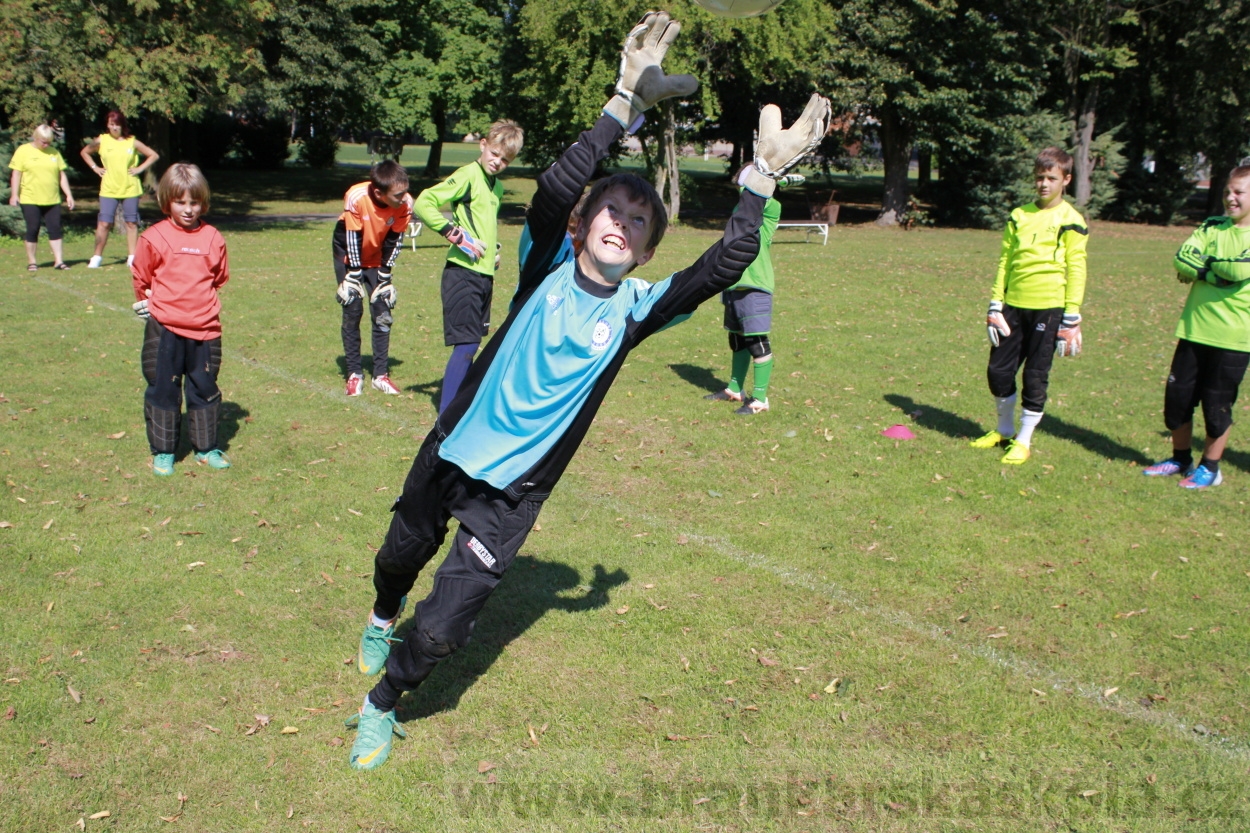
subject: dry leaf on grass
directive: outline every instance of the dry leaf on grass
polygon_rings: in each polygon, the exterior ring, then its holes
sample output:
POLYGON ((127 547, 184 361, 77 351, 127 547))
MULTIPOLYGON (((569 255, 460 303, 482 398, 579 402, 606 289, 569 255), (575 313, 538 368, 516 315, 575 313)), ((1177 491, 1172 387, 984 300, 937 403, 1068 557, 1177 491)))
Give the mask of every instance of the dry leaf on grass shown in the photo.
POLYGON ((319 573, 323 579, 329 584, 333 584, 335 583, 332 577, 326 572, 323 571, 319 573))
POLYGON ((92 814, 86 818, 93 820, 108 818, 111 816, 111 812, 106 810, 92 814))
POLYGON ((14 720, 17 714, 15 709, 13 706, 9 706, 6 710, 4 717, 5 720, 14 720))
POLYGON ((1084 798, 1089 798, 1099 794, 1098 790, 1088 789, 1081 792, 1080 796, 1084 798))
POLYGON ((693 800, 693 806, 698 806, 707 803, 711 801, 711 799, 706 797, 701 797, 693 800))
POLYGON ((477 770, 479 774, 485 773, 495 768, 494 764, 488 761, 483 760, 479 762, 477 770))
POLYGON ((841 682, 841 677, 835 677, 824 689, 825 693, 832 694, 836 694, 841 682))
POLYGON ((118 440, 124 438, 126 435, 126 431, 122 431, 114 434, 107 435, 107 438, 111 440, 118 440))
POLYGON ((630 608, 628 605, 624 605, 616 609, 615 613, 618 615, 623 615, 629 612, 630 608))
POLYGON ((281 729, 281 734, 286 735, 298 734, 299 730, 298 728, 292 726, 288 726, 281 729))
POLYGON ((206 565, 206 562, 200 561, 196 561, 187 564, 187 570, 192 571, 199 567, 206 565))
POLYGON ((780 665, 779 661, 770 657, 759 655, 758 660, 759 664, 768 667, 774 667, 780 665))
POLYGON ((1112 688, 1105 689, 1103 693, 1103 698, 1110 698, 1114 694, 1119 691, 1119 687, 1110 687, 1112 688))
POLYGON ((539 744, 538 738, 532 725, 528 725, 528 733, 530 741, 533 746, 538 746, 539 744))
POLYGON ((177 822, 181 815, 181 813, 170 816, 160 816, 159 819, 168 823, 172 823, 177 822))
POLYGON ((358 516, 362 516, 364 514, 363 513, 354 509, 350 508, 348 508, 348 512, 354 515, 358 516))
POLYGON ((5 521, 0 521, 0 528, 10 529, 16 527, 12 523, 5 521))
POLYGON ((286 816, 289 819, 293 817, 294 813, 293 806, 289 805, 286 816))
POLYGON ((169 524, 172 520, 172 516, 168 516, 162 521, 158 525, 158 527, 163 527, 169 524))
POLYGON ((71 686, 67 686, 67 690, 74 702, 80 704, 82 700, 80 693, 71 686))
POLYGON ((43 530, 47 530, 51 528, 53 524, 55 519, 50 519, 42 526, 43 530))

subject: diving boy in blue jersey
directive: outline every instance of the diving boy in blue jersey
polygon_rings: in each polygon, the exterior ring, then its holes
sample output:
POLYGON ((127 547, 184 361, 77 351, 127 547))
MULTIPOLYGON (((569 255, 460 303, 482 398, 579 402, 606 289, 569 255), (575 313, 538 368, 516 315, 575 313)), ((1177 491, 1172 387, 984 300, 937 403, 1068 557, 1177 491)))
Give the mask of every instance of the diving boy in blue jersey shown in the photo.
POLYGON ((602 117, 541 176, 528 218, 532 241, 508 316, 472 366, 456 396, 443 411, 415 457, 384 542, 375 559, 375 605, 359 645, 358 669, 366 675, 386 671, 351 721, 359 728, 349 757, 353 769, 374 769, 386 761, 397 726, 394 709, 403 692, 415 689, 439 663, 467 642, 476 618, 532 528, 543 503, 563 473, 630 350, 652 334, 689 316, 700 304, 734 283, 756 256, 763 208, 781 175, 821 140, 829 124, 829 101, 815 95, 791 130, 781 130, 780 111, 771 105, 762 111, 755 166, 744 173, 740 199, 721 239, 690 267, 652 285, 626 275, 652 258, 667 226, 666 211, 652 186, 634 175, 614 175, 598 182, 578 210, 574 235, 575 258, 560 261, 569 218, 596 168, 626 131, 640 128, 644 112, 662 99, 694 93, 699 83, 691 76, 666 76, 659 65, 681 27, 665 13, 649 12, 629 34, 624 46, 616 94, 604 108, 602 117), (461 523, 428 596, 415 607, 413 628, 392 648, 394 629, 416 577, 442 545, 452 516, 461 523))

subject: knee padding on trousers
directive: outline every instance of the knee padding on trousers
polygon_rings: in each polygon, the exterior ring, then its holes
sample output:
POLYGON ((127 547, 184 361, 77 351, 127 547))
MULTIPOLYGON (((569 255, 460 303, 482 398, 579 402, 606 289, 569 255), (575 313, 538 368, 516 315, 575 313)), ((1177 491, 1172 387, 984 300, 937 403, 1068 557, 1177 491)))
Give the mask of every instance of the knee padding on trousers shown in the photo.
POLYGON ((468 643, 478 615, 493 589, 487 585, 472 581, 436 578, 431 594, 416 607, 412 629, 397 650, 393 650, 386 664, 386 674, 392 685, 401 690, 413 690, 431 673, 435 666, 468 643))
POLYGON ((771 355, 771 347, 768 335, 748 335, 743 337, 745 347, 750 353, 753 359, 762 359, 771 355))
POLYGON ((213 404, 205 408, 195 409, 189 409, 187 413, 190 439, 193 448, 198 452, 205 453, 217 448, 217 434, 219 414, 219 404, 213 404))
POLYGON ((1198 403, 1195 393, 1197 387, 1196 378, 1191 379, 1186 382, 1176 381, 1174 376, 1168 380, 1165 390, 1165 398, 1164 409, 1165 425, 1169 431, 1174 431, 1182 426, 1192 422, 1194 411, 1198 403))
POLYGON ((1014 395, 1017 391, 1016 379, 1014 369, 1010 370, 999 369, 991 365, 987 371, 987 378, 989 390, 994 397, 1003 398, 1014 395))
POLYGON ((445 540, 446 528, 432 538, 420 536, 405 514, 406 507, 402 497, 395 504, 389 528, 384 541, 375 558, 375 567, 387 572, 401 574, 418 573, 438 551, 445 540))
POLYGON ((154 453, 175 453, 179 437, 180 421, 180 411, 170 410, 155 407, 151 403, 145 402, 144 407, 144 414, 150 450, 154 453))

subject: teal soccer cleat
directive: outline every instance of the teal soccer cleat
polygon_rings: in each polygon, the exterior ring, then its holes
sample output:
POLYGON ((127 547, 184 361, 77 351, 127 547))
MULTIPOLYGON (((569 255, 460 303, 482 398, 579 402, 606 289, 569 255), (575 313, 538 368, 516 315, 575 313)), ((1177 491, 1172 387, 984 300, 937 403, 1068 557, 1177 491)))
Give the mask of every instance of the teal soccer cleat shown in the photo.
POLYGON ((383 712, 379 710, 368 700, 357 715, 348 718, 344 725, 357 728, 357 737, 351 748, 349 763, 354 770, 371 770, 380 767, 388 759, 394 736, 406 738, 406 733, 396 721, 394 710, 383 712))

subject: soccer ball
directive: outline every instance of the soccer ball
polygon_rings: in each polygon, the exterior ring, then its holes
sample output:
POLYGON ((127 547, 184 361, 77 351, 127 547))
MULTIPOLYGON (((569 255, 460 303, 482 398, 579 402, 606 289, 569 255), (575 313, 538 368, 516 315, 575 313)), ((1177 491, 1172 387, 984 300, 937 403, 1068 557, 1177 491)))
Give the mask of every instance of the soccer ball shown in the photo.
POLYGON ((758 16, 772 10, 781 4, 785 0, 693 0, 698 5, 716 16, 731 18, 742 18, 758 16))

